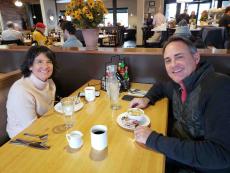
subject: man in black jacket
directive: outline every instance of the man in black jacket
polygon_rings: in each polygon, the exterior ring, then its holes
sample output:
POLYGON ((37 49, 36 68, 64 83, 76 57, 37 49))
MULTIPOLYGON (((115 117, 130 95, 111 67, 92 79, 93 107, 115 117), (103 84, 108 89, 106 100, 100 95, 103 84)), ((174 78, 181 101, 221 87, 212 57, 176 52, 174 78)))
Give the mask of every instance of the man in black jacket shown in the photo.
POLYGON ((171 37, 165 45, 163 49, 163 56, 167 73, 172 81, 163 84, 161 83, 155 84, 148 92, 144 98, 136 98, 130 102, 130 107, 135 106, 141 108, 147 107, 149 103, 153 104, 158 100, 164 97, 167 97, 172 108, 172 126, 168 137, 162 135, 154 131, 147 127, 138 127, 134 132, 136 141, 143 144, 163 154, 167 157, 168 165, 174 169, 167 170, 171 173, 188 172, 194 173, 198 172, 203 173, 230 173, 230 138, 229 134, 230 130, 230 78, 222 74, 215 73, 213 67, 205 61, 200 63, 200 56, 196 49, 190 41, 180 37, 171 37))

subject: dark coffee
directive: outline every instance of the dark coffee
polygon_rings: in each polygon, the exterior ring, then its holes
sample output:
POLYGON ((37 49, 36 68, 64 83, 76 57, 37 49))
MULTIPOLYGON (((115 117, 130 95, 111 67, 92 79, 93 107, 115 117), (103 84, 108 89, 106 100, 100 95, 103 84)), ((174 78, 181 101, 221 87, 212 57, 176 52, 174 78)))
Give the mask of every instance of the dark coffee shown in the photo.
POLYGON ((102 134, 106 131, 100 130, 94 130, 93 133, 96 134, 102 134))

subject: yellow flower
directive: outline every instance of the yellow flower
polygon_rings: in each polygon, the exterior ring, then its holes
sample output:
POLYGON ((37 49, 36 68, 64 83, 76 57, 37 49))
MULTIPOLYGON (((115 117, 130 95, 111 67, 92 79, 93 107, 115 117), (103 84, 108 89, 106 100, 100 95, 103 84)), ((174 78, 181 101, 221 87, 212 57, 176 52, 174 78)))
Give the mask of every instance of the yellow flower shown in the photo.
POLYGON ((88 0, 88 2, 87 3, 90 8, 94 8, 95 2, 94 4, 94 0, 88 0))
POLYGON ((71 11, 69 10, 68 9, 65 13, 65 16, 70 16, 71 15, 71 11))
POLYGON ((76 5, 77 7, 81 5, 82 5, 83 1, 84 0, 74 0, 76 1, 76 5))
POLYGON ((74 8, 75 6, 75 1, 71 1, 69 5, 70 5, 70 8, 74 8))
POLYGON ((89 12, 89 10, 87 6, 84 6, 82 10, 83 14, 88 14, 89 12))
POLYGON ((94 28, 103 21, 103 18, 104 14, 108 13, 108 11, 104 4, 102 0, 71 0, 69 4, 66 7, 66 13, 64 14, 71 16, 73 20, 73 21, 78 27, 83 28, 94 28))
POLYGON ((75 11, 73 17, 76 19, 80 20, 81 18, 81 10, 79 9, 75 11))
POLYGON ((89 14, 86 14, 86 16, 89 20, 93 20, 93 16, 90 12, 89 14))

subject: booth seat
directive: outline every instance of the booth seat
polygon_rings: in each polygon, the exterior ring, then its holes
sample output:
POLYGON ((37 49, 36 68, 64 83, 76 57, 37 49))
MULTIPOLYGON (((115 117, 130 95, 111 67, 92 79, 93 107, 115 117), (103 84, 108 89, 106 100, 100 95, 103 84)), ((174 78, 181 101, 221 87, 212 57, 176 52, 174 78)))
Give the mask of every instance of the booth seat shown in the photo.
MULTIPOLYGON (((157 81, 165 81, 169 80, 168 76, 165 69, 164 62, 162 58, 162 49, 146 48, 98 48, 98 50, 92 51, 88 51, 83 48, 79 49, 75 48, 68 48, 64 49, 58 48, 52 48, 56 55, 57 64, 58 68, 55 75, 54 80, 57 87, 57 95, 62 97, 67 96, 91 79, 101 79, 104 74, 105 76, 105 65, 110 62, 119 60, 119 58, 124 58, 128 66, 129 75, 131 82, 149 83, 153 83, 157 81)), ((0 142, 5 142, 7 136, 5 131, 6 121, 6 110, 5 105, 8 91, 13 82, 21 76, 19 72, 7 72, 12 71, 16 68, 18 69, 23 61, 25 54, 29 47, 24 46, 22 47, 18 46, 5 49, 0 49, 0 74, 7 71, 6 76, 0 80, 0 111, 0 142)), ((207 60, 212 64, 217 72, 224 73, 230 76, 230 54, 229 50, 215 49, 199 49, 201 56, 201 60, 207 60)))
POLYGON ((6 142, 9 138, 6 132, 7 112, 6 109, 6 103, 9 90, 11 86, 15 81, 21 77, 21 75, 20 70, 16 70, 11 72, 5 73, 0 73, 0 146, 6 142))

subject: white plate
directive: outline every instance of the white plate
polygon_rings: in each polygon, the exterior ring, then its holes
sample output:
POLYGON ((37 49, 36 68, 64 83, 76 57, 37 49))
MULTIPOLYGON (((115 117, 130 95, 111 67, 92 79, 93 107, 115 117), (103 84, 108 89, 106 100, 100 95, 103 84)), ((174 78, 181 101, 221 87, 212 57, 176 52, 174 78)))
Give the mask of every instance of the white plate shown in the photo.
POLYGON ((125 112, 121 114, 117 117, 117 120, 116 120, 119 125, 123 128, 127 129, 128 130, 134 130, 136 126, 136 122, 137 123, 142 126, 148 126, 150 124, 150 120, 148 116, 146 115, 142 115, 144 116, 143 120, 139 122, 140 121, 133 120, 128 118, 128 114, 129 113, 125 112))
POLYGON ((54 44, 53 42, 53 45, 59 47, 63 46, 63 43, 59 42, 55 42, 54 44))
MULTIPOLYGON (((62 106, 60 102, 58 103, 54 106, 55 111, 60 112, 58 113, 63 113, 62 110, 62 106)), ((81 101, 80 103, 75 104, 74 109, 75 112, 81 109, 84 105, 81 101)))

